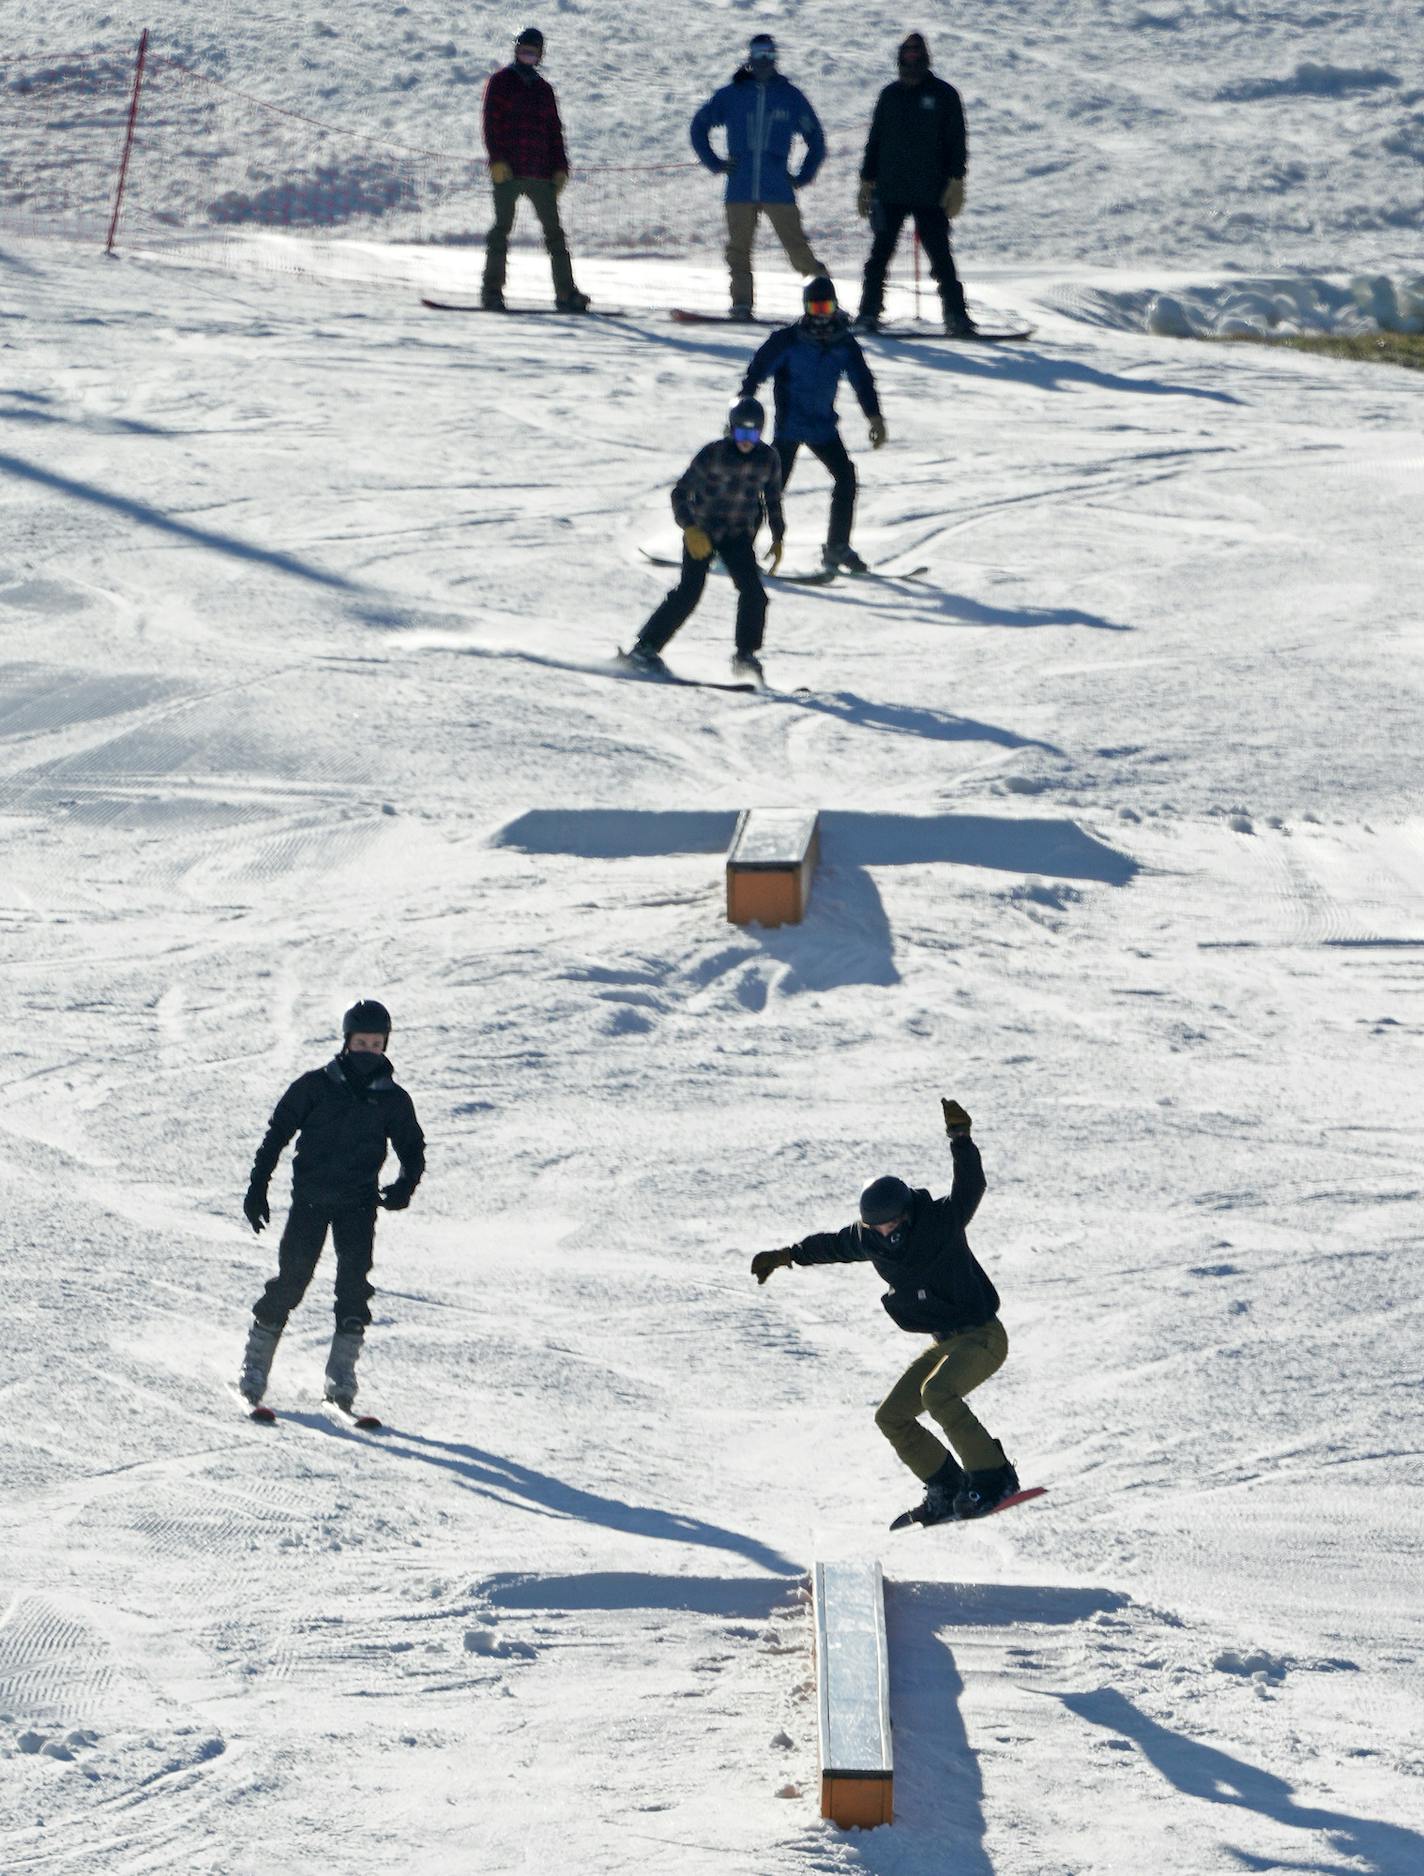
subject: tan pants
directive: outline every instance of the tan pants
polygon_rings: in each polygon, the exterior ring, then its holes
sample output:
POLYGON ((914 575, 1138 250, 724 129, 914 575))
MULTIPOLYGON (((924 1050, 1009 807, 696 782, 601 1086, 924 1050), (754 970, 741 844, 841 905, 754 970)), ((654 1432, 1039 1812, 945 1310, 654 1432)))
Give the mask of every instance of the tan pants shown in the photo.
POLYGON ((725 256, 730 270, 732 305, 750 307, 755 303, 751 256, 759 216, 764 213, 781 243, 792 266, 804 276, 813 277, 827 271, 811 250, 804 232, 798 204, 792 203, 726 203, 725 207, 728 235, 725 256))
POLYGON ((492 184, 496 220, 487 237, 483 290, 486 295, 502 293, 506 278, 507 252, 519 198, 523 195, 531 204, 539 220, 550 261, 556 298, 568 298, 576 291, 569 252, 560 219, 556 189, 552 180, 516 177, 507 182, 492 184))
POLYGON ((988 1470, 1006 1463, 1004 1452, 967 1407, 962 1397, 984 1382, 1002 1365, 1008 1353, 1008 1338, 996 1317, 982 1327, 938 1341, 913 1361, 877 1409, 876 1422, 906 1466, 924 1482, 933 1476, 948 1458, 944 1445, 918 1422, 927 1412, 943 1430, 956 1457, 966 1471, 988 1470))

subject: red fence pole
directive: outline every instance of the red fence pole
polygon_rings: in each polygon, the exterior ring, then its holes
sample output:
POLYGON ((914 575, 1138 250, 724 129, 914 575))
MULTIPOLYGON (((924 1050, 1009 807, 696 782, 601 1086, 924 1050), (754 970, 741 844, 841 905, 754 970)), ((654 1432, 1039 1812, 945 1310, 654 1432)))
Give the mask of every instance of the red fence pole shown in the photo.
POLYGON ((916 229, 913 239, 914 269, 914 316, 917 324, 921 316, 921 243, 918 231, 916 229))
POLYGON ((138 48, 124 146, 117 182, 113 210, 105 250, 108 255, 113 255, 136 127, 150 31, 146 27, 142 32, 138 48))

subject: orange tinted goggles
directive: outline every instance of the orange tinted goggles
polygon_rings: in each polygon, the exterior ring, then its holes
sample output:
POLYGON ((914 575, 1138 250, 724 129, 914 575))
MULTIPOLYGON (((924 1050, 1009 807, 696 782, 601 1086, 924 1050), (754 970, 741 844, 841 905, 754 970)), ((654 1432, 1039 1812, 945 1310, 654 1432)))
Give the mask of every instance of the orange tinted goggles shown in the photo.
POLYGON ((818 299, 807 302, 806 310, 811 316, 819 318, 829 318, 836 312, 836 302, 832 299, 818 299))

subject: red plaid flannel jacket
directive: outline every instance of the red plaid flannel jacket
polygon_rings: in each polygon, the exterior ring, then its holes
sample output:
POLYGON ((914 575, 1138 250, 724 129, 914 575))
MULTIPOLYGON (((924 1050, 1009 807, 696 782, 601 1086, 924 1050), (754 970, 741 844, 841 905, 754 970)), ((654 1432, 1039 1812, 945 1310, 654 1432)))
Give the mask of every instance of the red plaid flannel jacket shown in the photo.
POLYGON ((484 135, 489 161, 508 163, 516 177, 546 179, 569 166, 555 94, 551 86, 535 71, 526 78, 515 64, 493 73, 486 86, 483 111, 484 135))

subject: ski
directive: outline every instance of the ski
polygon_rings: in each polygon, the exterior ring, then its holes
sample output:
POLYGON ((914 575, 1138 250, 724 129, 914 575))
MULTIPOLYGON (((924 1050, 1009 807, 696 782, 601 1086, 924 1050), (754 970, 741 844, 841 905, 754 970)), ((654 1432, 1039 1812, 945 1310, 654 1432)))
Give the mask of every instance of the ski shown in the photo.
POLYGON ((1037 329, 1033 325, 1016 329, 982 330, 973 335, 957 335, 939 328, 930 327, 923 330, 899 327, 881 327, 870 333, 858 335, 902 341, 907 340, 921 340, 968 344, 983 343, 990 344, 1013 343, 1027 341, 1037 329))
POLYGON ((505 317, 552 316, 569 318, 620 319, 627 316, 620 308, 587 308, 580 312, 554 306, 508 306, 501 308, 486 307, 479 303, 450 302, 422 296, 420 304, 427 309, 460 313, 488 314, 505 317))
POLYGON ((754 693, 762 689, 761 685, 751 680, 702 680, 682 676, 665 667, 660 671, 638 666, 621 648, 616 651, 617 675, 634 680, 680 687, 712 689, 731 692, 754 693))
MULTIPOLYGON (((992 1516, 1045 1495, 1047 1488, 1031 1487, 1022 1490, 1007 1497, 982 1516, 992 1516)), ((924 1520, 917 1515, 918 1507, 903 1513, 892 1521, 889 1527, 892 1531, 923 1524, 924 1520)), ((936 1523, 978 1523, 982 1518, 960 1519, 952 1517, 936 1521, 936 1523)))

